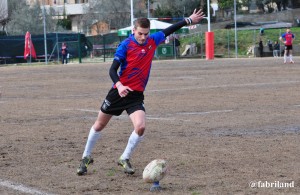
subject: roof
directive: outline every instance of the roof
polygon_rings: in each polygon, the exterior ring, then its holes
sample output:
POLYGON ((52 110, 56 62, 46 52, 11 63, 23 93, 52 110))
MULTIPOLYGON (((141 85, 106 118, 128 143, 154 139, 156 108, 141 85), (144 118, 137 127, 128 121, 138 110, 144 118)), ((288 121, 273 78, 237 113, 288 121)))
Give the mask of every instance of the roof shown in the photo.
MULTIPOLYGON (((152 19, 151 21, 150 19, 150 28, 151 32, 153 32, 167 28, 173 24, 165 22, 164 22, 152 19)), ((129 30, 130 32, 133 28, 133 26, 129 26, 129 27, 122 28, 118 30, 118 35, 121 36, 128 36, 129 30)), ((187 27, 183 27, 181 31, 186 32, 188 32, 188 28, 187 27)))

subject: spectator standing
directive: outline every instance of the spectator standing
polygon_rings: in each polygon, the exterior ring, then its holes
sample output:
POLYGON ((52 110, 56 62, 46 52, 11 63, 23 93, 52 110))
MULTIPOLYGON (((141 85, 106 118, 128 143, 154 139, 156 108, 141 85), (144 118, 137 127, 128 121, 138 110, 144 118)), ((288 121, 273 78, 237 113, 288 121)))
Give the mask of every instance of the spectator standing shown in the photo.
POLYGON ((93 56, 92 50, 86 43, 85 45, 85 49, 88 57, 89 55, 91 59, 92 57, 93 59, 93 56))
POLYGON ((87 54, 88 57, 89 55, 89 49, 87 45, 85 45, 85 49, 87 54))
POLYGON ((273 57, 279 57, 280 51, 280 45, 277 40, 276 42, 275 40, 275 43, 273 47, 273 57))
POLYGON ((62 43, 61 51, 62 57, 62 64, 65 64, 63 63, 67 64, 68 62, 68 57, 67 59, 68 53, 68 48, 66 43, 62 43))
POLYGON ((267 45, 268 46, 270 51, 273 51, 273 47, 272 42, 271 40, 268 40, 267 45))
POLYGON ((263 43, 261 39, 260 38, 259 44, 258 51, 259 49, 260 57, 263 57, 263 43))
POLYGON ((260 35, 263 36, 264 34, 264 28, 262 26, 260 29, 260 35))
POLYGON ((179 37, 174 36, 175 40, 175 48, 176 56, 179 57, 180 53, 180 42, 178 38, 179 37))

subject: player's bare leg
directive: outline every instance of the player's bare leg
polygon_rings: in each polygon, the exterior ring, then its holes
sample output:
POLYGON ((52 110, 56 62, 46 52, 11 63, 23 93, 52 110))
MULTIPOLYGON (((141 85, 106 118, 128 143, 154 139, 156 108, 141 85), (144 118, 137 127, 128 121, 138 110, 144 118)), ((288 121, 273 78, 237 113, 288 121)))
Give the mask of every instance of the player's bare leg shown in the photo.
POLYGON ((87 173, 87 168, 89 164, 93 163, 93 160, 91 156, 91 153, 95 145, 101 136, 100 131, 104 129, 104 128, 110 120, 112 116, 104 113, 101 111, 100 110, 97 118, 93 126, 91 127, 86 144, 82 157, 82 160, 80 165, 78 169, 77 170, 77 174, 80 175, 87 173))
POLYGON ((289 50, 289 53, 290 63, 294 63, 293 59, 292 58, 292 50, 289 50))
POLYGON ((286 63, 288 52, 288 50, 285 50, 284 53, 284 65, 286 63))
POLYGON ((130 136, 126 147, 123 153, 119 159, 118 161, 118 165, 122 166, 124 168, 124 172, 130 174, 134 174, 135 170, 132 167, 129 161, 130 157, 134 150, 137 146, 139 142, 143 139, 143 135, 145 130, 145 112, 142 110, 138 110, 130 114, 130 118, 133 124, 134 128, 134 129, 130 136))

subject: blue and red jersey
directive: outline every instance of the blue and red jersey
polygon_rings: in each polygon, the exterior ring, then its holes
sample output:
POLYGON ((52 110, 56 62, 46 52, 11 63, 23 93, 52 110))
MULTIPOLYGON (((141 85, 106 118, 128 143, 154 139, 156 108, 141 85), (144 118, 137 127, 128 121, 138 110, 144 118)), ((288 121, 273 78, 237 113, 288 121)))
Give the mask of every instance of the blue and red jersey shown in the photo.
POLYGON ((291 45, 292 45, 292 42, 294 38, 294 34, 290 32, 289 33, 285 33, 281 36, 285 41, 285 45, 288 45, 286 46, 291 45))
POLYGON ((160 31, 152 34, 148 37, 145 43, 141 45, 136 41, 133 35, 129 37, 122 42, 120 44, 116 51, 114 59, 120 61, 120 69, 119 74, 120 82, 125 86, 129 86, 132 90, 137 91, 144 91, 148 81, 150 75, 150 71, 153 57, 154 57, 157 46, 165 40, 165 36, 164 33, 160 31))

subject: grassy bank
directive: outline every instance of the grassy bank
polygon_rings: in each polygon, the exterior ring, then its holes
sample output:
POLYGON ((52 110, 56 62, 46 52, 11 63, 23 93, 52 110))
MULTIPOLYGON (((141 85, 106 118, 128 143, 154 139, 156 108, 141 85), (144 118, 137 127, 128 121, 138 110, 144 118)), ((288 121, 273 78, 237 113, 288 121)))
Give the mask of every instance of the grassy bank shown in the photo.
MULTIPOLYGON (((258 43, 260 39, 262 40, 264 45, 266 45, 268 40, 270 40, 274 43, 274 42, 279 40, 279 37, 287 30, 284 28, 280 29, 265 29, 264 33, 261 37, 259 29, 244 30, 237 30, 237 38, 238 54, 240 57, 245 56, 249 47, 254 45, 258 46, 258 43)), ((233 57, 235 54, 235 33, 234 29, 219 29, 217 30, 213 30, 214 34, 215 50, 215 54, 221 54, 225 57, 233 57)), ((181 45, 181 51, 184 51, 185 45, 193 43, 196 43, 198 51, 203 50, 205 53, 205 33, 199 33, 192 36, 180 37, 181 45)), ((300 37, 300 27, 290 28, 295 35, 294 45, 300 44, 300 38, 296 38, 298 34, 300 37)))

